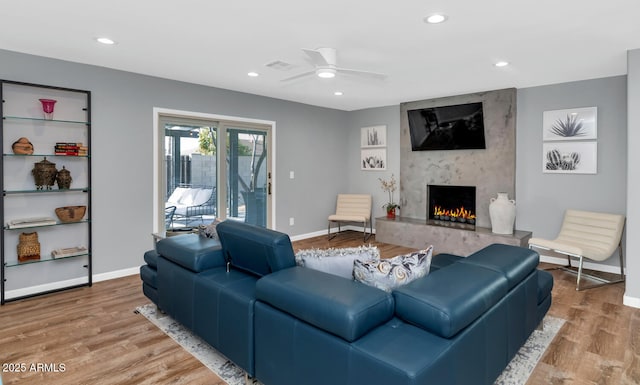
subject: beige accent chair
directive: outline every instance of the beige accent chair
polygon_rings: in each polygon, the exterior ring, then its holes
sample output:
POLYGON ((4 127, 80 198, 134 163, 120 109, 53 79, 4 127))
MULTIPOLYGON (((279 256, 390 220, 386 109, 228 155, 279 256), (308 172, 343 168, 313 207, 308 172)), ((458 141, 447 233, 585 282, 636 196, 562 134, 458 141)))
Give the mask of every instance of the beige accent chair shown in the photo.
POLYGON ((621 240, 626 218, 622 215, 576 210, 566 210, 562 226, 559 234, 556 239, 550 240, 539 238, 530 238, 529 243, 529 248, 537 248, 554 251, 567 256, 568 265, 558 268, 575 273, 571 268, 571 257, 580 259, 577 274, 576 291, 614 283, 624 282, 624 260, 621 240), (584 258, 596 261, 604 261, 612 256, 618 248, 620 260, 620 279, 610 281, 582 273, 584 258), (602 283, 588 286, 581 286, 581 280, 582 276, 593 279, 602 283))
POLYGON ((338 234, 336 233, 331 237, 331 226, 332 222, 338 222, 338 232, 340 232, 340 222, 359 222, 363 223, 364 242, 372 235, 372 226, 371 215, 372 199, 371 195, 365 194, 337 194, 336 212, 328 217, 328 236, 330 241, 332 239, 338 234), (369 232, 367 235, 367 222, 369 225, 369 232))

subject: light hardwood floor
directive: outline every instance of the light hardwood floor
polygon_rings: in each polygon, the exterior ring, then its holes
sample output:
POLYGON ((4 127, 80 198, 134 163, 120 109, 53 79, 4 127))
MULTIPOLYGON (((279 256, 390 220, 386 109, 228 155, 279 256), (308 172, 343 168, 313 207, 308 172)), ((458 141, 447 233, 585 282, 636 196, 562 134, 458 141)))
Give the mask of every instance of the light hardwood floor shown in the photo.
MULTIPOLYGON (((61 385, 90 384, 225 384, 220 379, 142 316, 133 312, 137 306, 149 303, 141 291, 141 283, 137 275, 94 284, 92 288, 83 288, 6 304, 0 308, 0 360, 4 384, 28 385, 33 384, 61 385)), ((623 283, 576 293, 573 275, 555 269, 554 276, 553 303, 549 314, 567 320, 528 381, 528 385, 551 384, 595 384, 599 385, 640 384, 640 309, 622 306, 623 283)), ((362 244, 362 233, 345 232, 329 242, 325 236, 294 242, 294 249, 358 246, 362 244)), ((384 258, 408 252, 409 248, 377 243, 373 237, 371 242, 379 247, 384 258)))

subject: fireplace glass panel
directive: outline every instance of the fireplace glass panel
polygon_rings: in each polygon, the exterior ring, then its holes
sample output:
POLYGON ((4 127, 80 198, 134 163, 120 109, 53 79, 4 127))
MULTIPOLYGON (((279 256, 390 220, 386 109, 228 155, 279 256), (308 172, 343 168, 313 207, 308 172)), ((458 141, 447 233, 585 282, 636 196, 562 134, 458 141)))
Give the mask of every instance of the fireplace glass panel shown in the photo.
POLYGON ((445 225, 449 226, 455 224, 463 225, 462 228, 475 228, 476 192, 476 186, 437 185, 427 185, 427 217, 431 224, 441 225, 445 225))

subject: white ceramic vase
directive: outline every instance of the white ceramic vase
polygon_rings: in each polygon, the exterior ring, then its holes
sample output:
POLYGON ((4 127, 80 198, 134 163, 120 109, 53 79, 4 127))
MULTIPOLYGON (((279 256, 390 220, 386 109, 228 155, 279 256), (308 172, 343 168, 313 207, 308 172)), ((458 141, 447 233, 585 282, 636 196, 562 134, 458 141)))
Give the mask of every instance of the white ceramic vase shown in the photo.
POLYGON ((497 198, 491 198, 489 208, 490 217, 492 228, 492 232, 498 234, 513 234, 516 210, 515 201, 508 199, 508 193, 501 192, 497 194, 497 198))

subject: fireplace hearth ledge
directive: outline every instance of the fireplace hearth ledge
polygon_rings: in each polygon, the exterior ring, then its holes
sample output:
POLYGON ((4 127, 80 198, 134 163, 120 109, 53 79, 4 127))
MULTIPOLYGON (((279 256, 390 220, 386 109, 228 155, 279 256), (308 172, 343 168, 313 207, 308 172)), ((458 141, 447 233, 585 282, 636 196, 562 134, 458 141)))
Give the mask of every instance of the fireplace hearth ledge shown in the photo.
POLYGON ((375 219, 376 235, 376 241, 419 249, 424 249, 430 245, 434 245, 434 253, 449 253, 463 256, 467 256, 480 249, 494 243, 499 243, 524 247, 528 247, 528 241, 532 235, 531 231, 516 230, 510 235, 492 233, 490 228, 476 226, 474 230, 457 228, 453 226, 449 227, 428 224, 426 219, 419 219, 403 217, 398 217, 391 219, 384 217, 379 217, 375 219))

